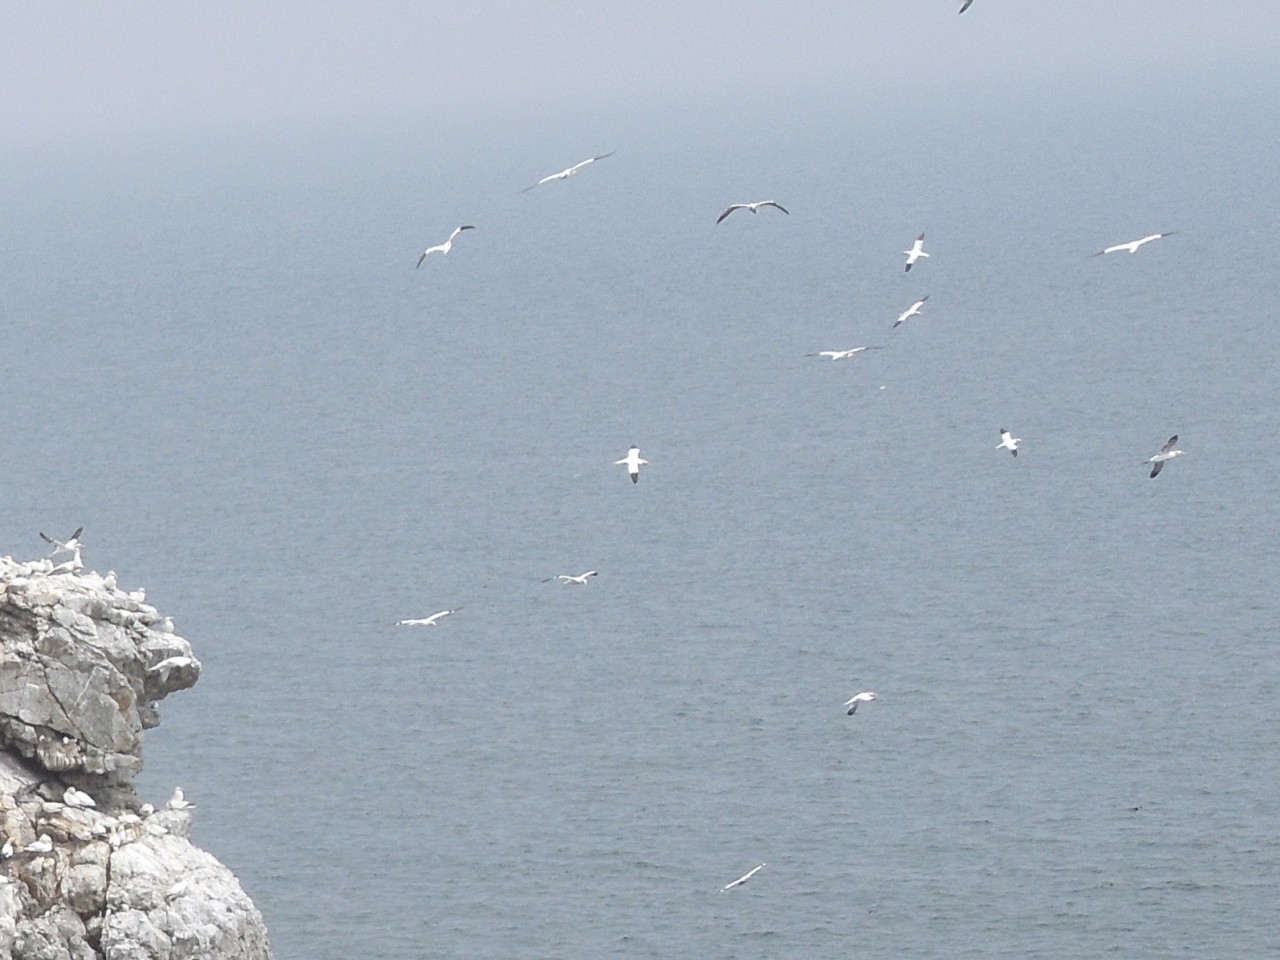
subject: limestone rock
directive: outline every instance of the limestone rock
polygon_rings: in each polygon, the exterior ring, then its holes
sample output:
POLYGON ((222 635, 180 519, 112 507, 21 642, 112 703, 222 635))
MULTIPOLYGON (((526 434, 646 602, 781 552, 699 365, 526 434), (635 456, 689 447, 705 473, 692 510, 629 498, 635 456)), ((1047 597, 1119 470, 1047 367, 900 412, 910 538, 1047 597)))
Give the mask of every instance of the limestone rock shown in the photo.
POLYGON ((141 768, 143 732, 159 723, 158 701, 197 682, 201 668, 188 643, 173 632, 173 622, 142 601, 140 590, 128 595, 116 586, 115 577, 88 572, 56 572, 49 561, 22 563, 0 557, 0 958, 18 960, 183 960, 271 960, 264 920, 227 868, 189 842, 192 808, 154 810, 135 795, 134 777, 141 768), (69 785, 88 793, 96 806, 65 802, 69 785), (25 849, 45 834, 53 849, 25 849))

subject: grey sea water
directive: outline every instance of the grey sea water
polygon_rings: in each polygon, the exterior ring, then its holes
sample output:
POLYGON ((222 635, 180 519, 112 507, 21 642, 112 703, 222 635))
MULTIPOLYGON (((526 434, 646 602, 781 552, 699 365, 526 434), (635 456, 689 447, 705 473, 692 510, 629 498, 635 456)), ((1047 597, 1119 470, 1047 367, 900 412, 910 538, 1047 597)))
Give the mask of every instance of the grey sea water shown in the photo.
POLYGON ((266 916, 279 958, 828 957, 1268 956, 1280 951, 1280 762, 1276 725, 1277 527, 1277 112, 1257 92, 987 110, 957 97, 915 113, 772 105, 758 126, 716 112, 592 117, 542 130, 489 118, 347 128, 215 131, 17 157, 6 180, 0 387, 9 416, 2 540, 15 557, 40 553, 35 531, 85 528, 86 560, 173 614, 205 666, 199 686, 163 704, 163 725, 148 735, 143 789, 158 802, 179 782, 198 805, 195 840, 230 865, 266 916), (565 182, 517 193, 544 174, 611 148, 618 153, 565 182), (1096 248, 1162 230, 1180 231, 1137 254, 1085 259, 1096 248), (1174 432, 1187 452, 1153 482, 1141 464, 1174 432), (726 203, 770 198, 791 210, 714 223, 726 203), (634 487, 615 462, 634 441, 651 464, 634 487), (460 223, 475 224, 448 256, 413 262, 460 223), (395 619, 462 607, 434 630, 395 628, 395 619), (922 229, 932 257, 905 275, 900 253, 922 229), (863 344, 883 347, 845 363, 803 355, 863 344), (1026 440, 1017 460, 994 448, 1003 425, 1026 440), (590 568, 601 575, 581 589, 541 581, 590 568), (839 704, 864 688, 879 696, 848 718, 839 704), (927 293, 925 313, 891 331, 897 313, 927 293), (762 861, 769 865, 738 891, 719 889, 762 861))

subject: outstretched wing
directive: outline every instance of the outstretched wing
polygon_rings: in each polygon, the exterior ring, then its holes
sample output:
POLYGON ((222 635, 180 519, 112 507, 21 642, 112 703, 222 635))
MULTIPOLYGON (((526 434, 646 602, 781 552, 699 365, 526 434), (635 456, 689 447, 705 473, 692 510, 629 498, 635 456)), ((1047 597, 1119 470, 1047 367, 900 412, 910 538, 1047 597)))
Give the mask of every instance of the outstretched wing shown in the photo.
POLYGON ((720 223, 732 213, 736 210, 745 208, 746 204, 732 204, 718 217, 716 223, 720 223))
POLYGON ((1178 435, 1173 435, 1163 446, 1160 451, 1161 454, 1167 453, 1175 447, 1178 441, 1178 435))

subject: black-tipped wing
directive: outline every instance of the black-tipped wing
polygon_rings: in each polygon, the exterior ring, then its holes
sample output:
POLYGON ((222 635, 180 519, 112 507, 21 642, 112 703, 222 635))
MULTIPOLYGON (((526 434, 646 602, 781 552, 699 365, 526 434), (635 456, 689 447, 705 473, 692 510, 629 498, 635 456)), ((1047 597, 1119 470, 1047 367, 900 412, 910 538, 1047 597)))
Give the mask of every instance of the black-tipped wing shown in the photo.
POLYGON ((47 543, 52 544, 56 543, 51 538, 41 531, 38 535, 47 543))
POLYGON ((789 211, 781 205, 772 201, 770 201, 763 205, 774 207, 784 213, 789 215, 789 211))
POLYGON ((715 220, 717 224, 721 222, 729 216, 733 212, 738 209, 742 209, 746 205, 738 204, 732 204, 715 220))
POLYGON ((963 14, 972 4, 974 0, 965 0, 958 13, 963 14))
POLYGON ((1167 453, 1175 447, 1178 441, 1178 435, 1173 435, 1163 446, 1160 451, 1161 454, 1167 453))
POLYGON ((1156 461, 1153 465, 1150 477, 1154 479, 1161 471, 1164 465, 1164 461, 1156 461))
POLYGON ((74 540, 79 539, 83 531, 83 526, 81 526, 73 533, 71 539, 74 540))

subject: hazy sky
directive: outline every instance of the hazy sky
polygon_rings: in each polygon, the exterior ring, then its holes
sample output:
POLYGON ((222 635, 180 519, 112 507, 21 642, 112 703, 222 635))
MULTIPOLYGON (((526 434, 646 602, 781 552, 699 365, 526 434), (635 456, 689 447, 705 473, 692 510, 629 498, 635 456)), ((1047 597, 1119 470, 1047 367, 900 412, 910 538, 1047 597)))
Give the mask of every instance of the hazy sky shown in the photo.
POLYGON ((1275 75, 1280 64, 1280 6, 1249 0, 981 0, 960 17, 958 0, 819 0, 786 4, 774 0, 606 2, 571 0, 528 2, 401 0, 357 4, 344 0, 194 3, 180 2, 6 3, 0 44, 6 137, 47 141, 104 130, 376 115, 411 116, 458 109, 529 112, 708 100, 800 97, 839 90, 898 91, 896 97, 1004 96, 1060 84, 1187 83, 1227 76, 1275 75))

